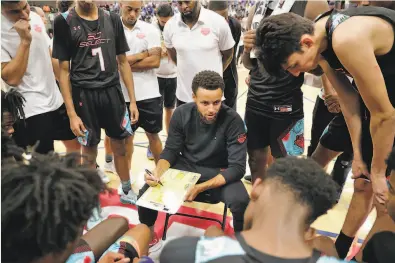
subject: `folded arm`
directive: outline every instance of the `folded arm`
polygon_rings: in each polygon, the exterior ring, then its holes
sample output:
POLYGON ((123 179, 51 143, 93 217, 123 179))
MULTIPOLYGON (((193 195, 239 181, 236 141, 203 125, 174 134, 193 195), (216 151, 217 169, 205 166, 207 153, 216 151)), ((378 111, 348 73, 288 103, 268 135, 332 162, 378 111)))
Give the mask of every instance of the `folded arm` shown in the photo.
MULTIPOLYGON (((7 62, 2 62, 1 67, 1 77, 8 85, 13 86, 18 86, 21 82, 24 75, 27 69, 29 55, 30 49, 30 41, 21 40, 18 48, 15 57, 11 59, 7 62)), ((7 52, 2 49, 2 53, 7 52)), ((3 59, 3 53, 2 55, 2 61, 3 59)))
POLYGON ((159 68, 160 64, 161 54, 161 48, 159 47, 158 47, 150 49, 147 53, 147 56, 140 60, 137 60, 135 63, 131 64, 131 67, 132 71, 143 71, 152 69, 157 68, 159 68))

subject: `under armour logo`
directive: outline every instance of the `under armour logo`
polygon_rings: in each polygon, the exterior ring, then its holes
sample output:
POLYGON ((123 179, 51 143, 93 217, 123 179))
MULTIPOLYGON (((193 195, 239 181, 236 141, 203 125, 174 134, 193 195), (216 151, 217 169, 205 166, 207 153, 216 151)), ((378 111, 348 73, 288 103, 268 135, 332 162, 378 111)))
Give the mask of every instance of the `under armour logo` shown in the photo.
POLYGON ((74 26, 73 29, 75 32, 77 29, 81 29, 81 27, 79 26, 75 27, 77 26, 74 26))

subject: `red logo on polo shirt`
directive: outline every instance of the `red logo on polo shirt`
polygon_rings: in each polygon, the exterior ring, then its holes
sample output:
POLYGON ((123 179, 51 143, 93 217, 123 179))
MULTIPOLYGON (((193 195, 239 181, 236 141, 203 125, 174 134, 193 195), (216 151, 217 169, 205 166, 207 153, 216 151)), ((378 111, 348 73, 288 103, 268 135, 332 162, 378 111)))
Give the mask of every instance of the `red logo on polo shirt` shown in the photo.
POLYGON ((35 25, 33 26, 35 31, 41 33, 42 32, 42 28, 38 25, 35 25))
POLYGON ((138 33, 137 36, 139 39, 144 39, 145 38, 145 34, 143 33, 138 33))
POLYGON ((204 36, 206 36, 210 33, 210 29, 208 28, 203 28, 202 27, 201 32, 204 36))
POLYGON ((238 137, 237 141, 241 144, 245 142, 247 138, 247 137, 245 133, 241 134, 238 136, 238 137))

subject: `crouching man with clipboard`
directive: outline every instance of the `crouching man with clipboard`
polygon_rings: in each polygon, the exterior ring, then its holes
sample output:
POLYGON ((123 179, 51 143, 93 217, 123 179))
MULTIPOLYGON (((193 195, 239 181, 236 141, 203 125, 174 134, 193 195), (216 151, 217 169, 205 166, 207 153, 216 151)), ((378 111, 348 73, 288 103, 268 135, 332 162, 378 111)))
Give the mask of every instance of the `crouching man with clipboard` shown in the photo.
MULTIPOLYGON (((222 100, 224 88, 224 81, 218 73, 211 71, 202 71, 195 76, 192 83, 193 96, 194 102, 183 105, 176 109, 170 122, 169 132, 165 148, 162 153, 155 169, 150 173, 145 174, 146 185, 140 191, 139 197, 151 186, 155 186, 160 182, 164 185, 160 187, 169 187, 171 180, 161 181, 163 174, 170 168, 196 173, 201 175, 197 184, 190 188, 184 199, 189 202, 201 199, 198 197, 204 196, 208 193, 228 205, 233 215, 234 229, 237 232, 242 230, 244 213, 249 201, 249 196, 241 180, 245 172, 246 160, 246 132, 244 123, 238 113, 232 109, 222 104, 222 100)), ((153 227, 157 218, 158 211, 139 206, 138 210, 140 222, 150 227, 153 234, 153 227)))

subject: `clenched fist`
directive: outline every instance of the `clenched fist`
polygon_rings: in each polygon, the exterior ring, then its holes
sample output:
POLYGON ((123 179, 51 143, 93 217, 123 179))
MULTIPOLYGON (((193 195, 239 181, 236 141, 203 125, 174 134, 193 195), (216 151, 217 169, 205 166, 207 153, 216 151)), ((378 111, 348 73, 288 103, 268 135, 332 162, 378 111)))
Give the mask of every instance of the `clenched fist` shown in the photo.
POLYGON ((30 31, 31 29, 29 21, 21 19, 14 24, 14 27, 17 32, 22 40, 23 40, 30 43, 32 39, 32 36, 30 31))

